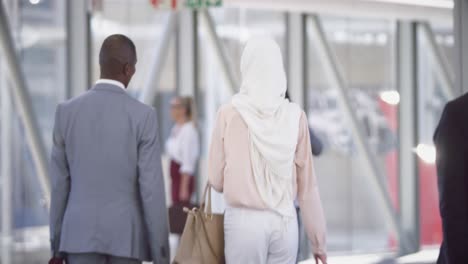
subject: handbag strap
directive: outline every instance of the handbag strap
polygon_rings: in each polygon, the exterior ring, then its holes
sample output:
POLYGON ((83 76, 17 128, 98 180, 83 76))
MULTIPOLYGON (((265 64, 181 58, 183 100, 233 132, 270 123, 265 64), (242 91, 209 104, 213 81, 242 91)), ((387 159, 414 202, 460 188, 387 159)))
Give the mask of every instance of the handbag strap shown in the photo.
POLYGON ((203 197, 203 201, 200 208, 202 212, 203 212, 208 216, 212 217, 213 213, 212 212, 211 190, 211 186, 208 182, 205 187, 203 197), (207 201, 207 205, 206 203, 207 201))

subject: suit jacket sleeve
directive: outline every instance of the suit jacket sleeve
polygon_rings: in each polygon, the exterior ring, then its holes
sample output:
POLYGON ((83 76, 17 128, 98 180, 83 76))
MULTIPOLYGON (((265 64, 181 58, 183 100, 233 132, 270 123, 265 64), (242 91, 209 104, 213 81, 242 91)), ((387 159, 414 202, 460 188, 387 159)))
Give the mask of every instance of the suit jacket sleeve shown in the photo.
POLYGON ((449 263, 468 263, 468 253, 466 247, 468 244, 468 230, 465 225, 468 223, 467 186, 467 180, 466 176, 468 172, 465 161, 466 154, 465 143, 463 122, 457 117, 458 113, 452 104, 448 104, 445 109, 435 135, 434 139, 437 151, 437 168, 439 180, 440 204, 441 217, 443 222, 444 238, 444 242, 449 263))
POLYGON ((57 108, 55 116, 55 121, 53 133, 53 144, 50 163, 51 189, 50 225, 51 250, 55 256, 59 253, 61 232, 62 230, 62 223, 67 205, 70 188, 70 173, 66 155, 64 138, 60 126, 61 120, 61 107, 60 104, 57 108))
POLYGON ((138 181, 142 205, 150 241, 153 260, 155 264, 169 264, 169 245, 168 238, 169 234, 168 223, 168 217, 165 196, 165 186, 162 171, 160 145, 158 133, 157 120, 156 112, 151 109, 146 118, 138 147, 138 181))

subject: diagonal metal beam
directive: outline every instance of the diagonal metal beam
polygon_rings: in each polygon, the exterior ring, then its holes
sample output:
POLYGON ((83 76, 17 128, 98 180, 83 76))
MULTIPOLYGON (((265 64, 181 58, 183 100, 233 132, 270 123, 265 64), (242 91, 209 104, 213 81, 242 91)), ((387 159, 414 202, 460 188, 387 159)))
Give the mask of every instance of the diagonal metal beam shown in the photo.
POLYGON ((25 128, 26 140, 30 148, 32 158, 35 165, 41 189, 46 200, 46 206, 49 207, 50 184, 48 178, 48 169, 46 152, 33 107, 32 101, 24 77, 19 61, 10 29, 9 23, 4 5, 0 3, 0 52, 3 56, 6 65, 10 73, 12 86, 11 93, 20 117, 25 128))
POLYGON ((429 54, 434 63, 435 73, 438 79, 442 85, 442 91, 447 100, 451 100, 456 97, 455 87, 454 82, 454 77, 450 74, 453 72, 450 68, 446 58, 440 48, 437 44, 435 35, 429 23, 427 22, 418 23, 418 27, 426 40, 429 50, 429 54))
POLYGON ((399 222, 392 205, 383 176, 384 174, 368 143, 365 138, 364 133, 354 109, 351 104, 351 99, 348 94, 343 76, 326 37, 322 24, 319 17, 315 15, 310 18, 311 24, 310 30, 313 34, 313 38, 317 40, 317 47, 318 53, 323 64, 332 86, 338 90, 338 102, 341 107, 351 129, 352 134, 359 151, 364 156, 365 166, 370 170, 371 175, 364 173, 363 175, 369 176, 368 181, 371 185, 373 190, 377 190, 376 194, 377 202, 381 206, 388 227, 395 235, 399 235, 399 222))
POLYGON ((149 72, 149 78, 142 91, 139 98, 140 101, 146 103, 144 104, 152 105, 155 99, 157 92, 157 88, 156 88, 159 83, 164 65, 167 58, 171 38, 175 31, 177 24, 177 16, 175 13, 171 13, 166 23, 162 38, 157 50, 153 59, 153 63, 149 72))
POLYGON ((220 61, 222 72, 230 87, 231 91, 233 94, 237 93, 238 89, 240 85, 237 77, 232 65, 234 64, 230 60, 216 31, 215 21, 207 9, 200 11, 201 17, 201 21, 205 26, 208 30, 208 36, 210 40, 214 45, 215 51, 220 61))

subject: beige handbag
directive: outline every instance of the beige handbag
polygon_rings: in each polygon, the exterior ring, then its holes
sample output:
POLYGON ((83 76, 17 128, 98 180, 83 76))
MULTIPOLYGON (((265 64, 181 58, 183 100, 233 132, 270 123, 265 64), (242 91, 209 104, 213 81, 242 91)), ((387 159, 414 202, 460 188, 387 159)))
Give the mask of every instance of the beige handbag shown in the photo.
POLYGON ((203 197, 203 202, 200 208, 194 208, 190 210, 187 208, 184 209, 188 214, 187 220, 181 238, 173 264, 225 264, 224 251, 224 215, 220 214, 213 214, 211 206, 211 186, 206 185, 203 197))

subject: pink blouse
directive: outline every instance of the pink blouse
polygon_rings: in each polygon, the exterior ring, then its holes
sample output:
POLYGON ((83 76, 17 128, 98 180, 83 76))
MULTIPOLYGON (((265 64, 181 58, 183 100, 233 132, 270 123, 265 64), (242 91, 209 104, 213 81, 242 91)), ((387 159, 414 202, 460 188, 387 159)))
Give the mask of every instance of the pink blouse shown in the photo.
MULTIPOLYGON (((257 190, 251 166, 247 126, 238 112, 231 104, 222 107, 218 112, 209 153, 208 175, 210 184, 219 192, 223 192, 227 203, 234 207, 244 207, 263 210, 268 209, 262 200, 257 190)), ((300 126, 295 159, 295 166, 293 174, 294 179, 293 183, 294 197, 297 197, 301 211, 301 215, 308 237, 311 242, 314 254, 326 254, 326 226, 318 188, 317 180, 314 173, 311 146, 307 120, 305 113, 303 112, 300 119, 300 126)))

